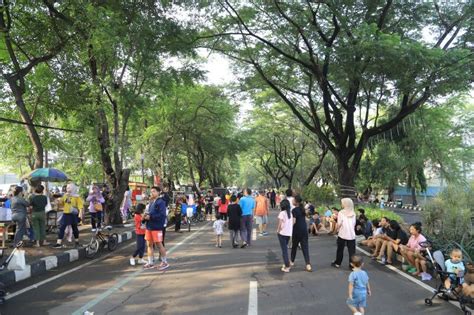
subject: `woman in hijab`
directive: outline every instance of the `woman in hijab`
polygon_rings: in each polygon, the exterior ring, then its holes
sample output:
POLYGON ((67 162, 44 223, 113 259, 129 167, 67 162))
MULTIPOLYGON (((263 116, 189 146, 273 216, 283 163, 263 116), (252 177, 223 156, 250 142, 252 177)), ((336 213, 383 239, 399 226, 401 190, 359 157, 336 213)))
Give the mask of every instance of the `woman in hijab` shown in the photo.
POLYGON ((79 241, 78 218, 79 209, 83 208, 84 200, 77 194, 77 187, 73 183, 69 183, 66 188, 66 192, 62 198, 62 201, 64 205, 64 210, 63 215, 61 219, 57 242, 53 247, 56 248, 63 248, 62 241, 64 237, 66 227, 71 225, 73 232, 76 247, 80 246, 79 245, 79 241))
POLYGON ((339 268, 342 262, 343 258, 344 247, 347 246, 349 254, 349 269, 351 269, 350 263, 350 259, 355 253, 355 233, 356 215, 354 209, 353 201, 349 198, 342 198, 341 201, 341 205, 343 209, 338 213, 336 230, 338 230, 337 249, 336 260, 330 265, 336 268, 339 268))

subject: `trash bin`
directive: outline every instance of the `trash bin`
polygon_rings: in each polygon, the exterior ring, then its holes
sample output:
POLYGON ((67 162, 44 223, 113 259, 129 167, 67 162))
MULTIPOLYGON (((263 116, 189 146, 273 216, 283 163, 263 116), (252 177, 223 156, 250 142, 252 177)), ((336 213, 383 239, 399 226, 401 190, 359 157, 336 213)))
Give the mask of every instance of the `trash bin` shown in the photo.
POLYGON ((402 199, 398 199, 397 198, 396 203, 397 208, 401 208, 403 204, 402 199))

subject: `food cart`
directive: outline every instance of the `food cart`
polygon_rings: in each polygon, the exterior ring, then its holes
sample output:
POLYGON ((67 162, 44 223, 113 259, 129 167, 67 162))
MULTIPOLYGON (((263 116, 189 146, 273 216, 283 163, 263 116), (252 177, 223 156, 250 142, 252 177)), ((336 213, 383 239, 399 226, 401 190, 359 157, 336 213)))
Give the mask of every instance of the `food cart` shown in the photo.
POLYGON ((131 196, 132 204, 134 207, 138 203, 142 201, 143 201, 142 194, 147 191, 148 185, 144 183, 138 182, 129 182, 129 187, 131 192, 131 196))

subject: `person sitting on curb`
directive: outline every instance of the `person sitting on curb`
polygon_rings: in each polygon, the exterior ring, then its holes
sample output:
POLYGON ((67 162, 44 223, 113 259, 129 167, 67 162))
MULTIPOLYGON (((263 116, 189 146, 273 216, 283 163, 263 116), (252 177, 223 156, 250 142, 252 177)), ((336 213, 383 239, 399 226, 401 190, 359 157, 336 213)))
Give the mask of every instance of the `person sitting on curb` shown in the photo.
POLYGON ((383 229, 380 225, 380 223, 378 219, 374 219, 372 222, 372 227, 373 233, 372 231, 372 236, 370 236, 365 240, 363 240, 359 243, 362 245, 366 246, 370 248, 375 248, 376 244, 375 243, 376 239, 375 237, 380 234, 381 234, 383 229))
POLYGON ((386 217, 382 217, 380 224, 382 228, 382 233, 378 235, 374 238, 375 240, 375 249, 372 255, 372 259, 376 259, 376 257, 378 257, 380 250, 384 242, 388 240, 395 240, 396 236, 396 232, 390 230, 390 220, 386 217))
POLYGON ((400 254, 400 245, 406 245, 408 241, 408 236, 406 232, 402 230, 400 226, 396 220, 391 220, 389 227, 391 233, 395 233, 395 239, 391 239, 390 237, 386 237, 389 238, 383 242, 376 260, 381 260, 385 264, 392 264, 393 251, 400 254), (386 251, 386 261, 383 260, 383 256, 386 251))
POLYGON ((416 267, 417 265, 416 260, 418 257, 422 257, 421 252, 423 248, 419 243, 426 242, 426 238, 421 234, 422 229, 421 228, 421 223, 415 223, 410 226, 409 231, 411 235, 408 241, 406 246, 402 245, 400 250, 402 255, 405 259, 412 266, 406 270, 414 275, 420 275, 420 269, 416 267))

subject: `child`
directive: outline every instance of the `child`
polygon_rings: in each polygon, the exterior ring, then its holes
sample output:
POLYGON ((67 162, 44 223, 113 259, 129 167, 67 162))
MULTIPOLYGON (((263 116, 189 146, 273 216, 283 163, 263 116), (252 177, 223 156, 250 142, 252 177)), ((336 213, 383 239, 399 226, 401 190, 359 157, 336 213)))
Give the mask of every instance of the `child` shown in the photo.
POLYGON ((458 285, 463 285, 465 267, 462 261, 462 250, 456 248, 451 251, 450 256, 451 259, 445 260, 446 272, 455 273, 445 279, 444 285, 448 293, 452 292, 451 291, 451 286, 453 282, 456 283, 458 278, 459 280, 458 285))
POLYGON ((130 259, 130 265, 135 266, 135 256, 139 256, 138 264, 145 264, 143 258, 145 250, 145 233, 146 229, 144 224, 142 224, 142 215, 145 209, 145 204, 138 204, 135 213, 134 218, 136 237, 136 249, 134 253, 130 259))
POLYGON ((216 220, 213 225, 213 228, 216 234, 216 247, 222 248, 222 241, 223 229, 225 222, 221 217, 220 214, 216 213, 216 220))
POLYGON ((346 302, 352 313, 357 315, 365 313, 367 295, 370 296, 371 292, 368 275, 366 271, 362 270, 363 262, 361 257, 354 254, 351 258, 351 265, 353 269, 348 279, 349 283, 348 290, 348 298, 346 302))

